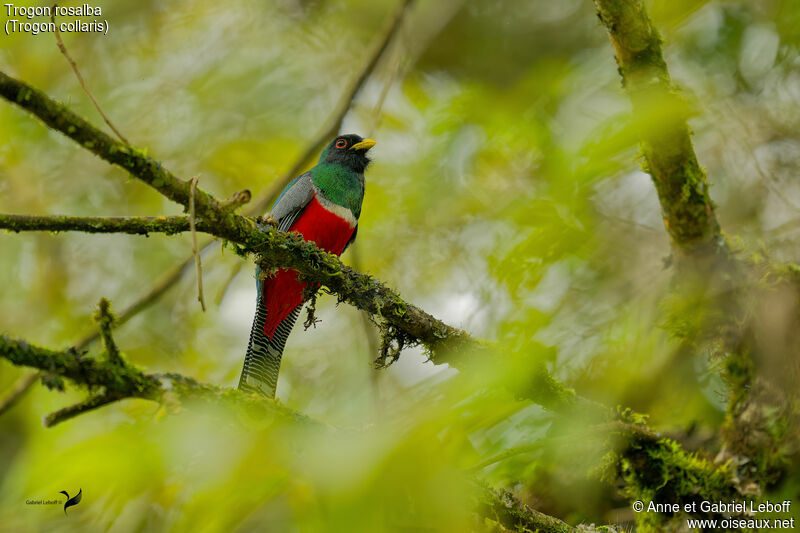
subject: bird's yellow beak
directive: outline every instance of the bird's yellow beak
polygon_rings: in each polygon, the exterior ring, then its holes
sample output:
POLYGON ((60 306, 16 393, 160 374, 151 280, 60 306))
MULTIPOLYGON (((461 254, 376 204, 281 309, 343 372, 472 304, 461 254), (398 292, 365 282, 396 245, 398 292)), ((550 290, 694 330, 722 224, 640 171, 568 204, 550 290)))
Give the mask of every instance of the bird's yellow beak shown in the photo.
POLYGON ((376 145, 376 141, 369 139, 365 139, 357 143, 350 147, 350 150, 362 150, 366 151, 376 145))

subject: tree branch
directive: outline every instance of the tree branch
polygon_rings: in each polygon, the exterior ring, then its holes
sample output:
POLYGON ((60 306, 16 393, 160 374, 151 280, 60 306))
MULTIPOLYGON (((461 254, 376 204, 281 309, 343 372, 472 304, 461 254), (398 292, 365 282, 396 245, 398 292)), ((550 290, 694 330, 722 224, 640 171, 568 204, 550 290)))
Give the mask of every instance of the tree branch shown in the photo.
POLYGON ((101 393, 103 394, 94 394, 85 400, 76 404, 61 409, 51 413, 42 418, 44 427, 51 427, 82 414, 125 398, 117 394, 101 393))
MULTIPOLYGON (((309 281, 321 283, 337 294, 340 299, 370 313, 381 317, 397 329, 395 336, 405 335, 413 342, 420 342, 433 352, 449 340, 458 340, 460 346, 476 346, 480 343, 461 330, 447 325, 417 307, 405 302, 397 293, 380 282, 345 265, 335 256, 300 238, 295 234, 280 232, 271 227, 263 230, 253 224, 234 241, 241 244, 243 251, 259 253, 263 256, 261 262, 264 268, 282 267, 293 268, 303 273, 309 281)), ((0 228, 16 231, 34 230, 65 231, 71 230, 104 233, 108 232, 142 234, 161 232, 168 234, 189 231, 189 217, 88 217, 0 215, 0 228)), ((216 235, 227 234, 205 220, 197 220, 197 229, 216 235)), ((446 362, 444 355, 431 354, 440 362, 446 362)))
POLYGON ((594 0, 598 16, 608 31, 624 86, 630 98, 641 136, 641 148, 650 174, 657 190, 665 225, 676 250, 691 253, 699 248, 711 251, 718 246, 724 246, 708 189, 705 173, 699 165, 693 148, 687 123, 688 108, 672 85, 668 70, 662 55, 660 36, 648 17, 641 0, 594 0))
MULTIPOLYGON (((99 157, 122 168, 149 185, 166 197, 188 209, 190 198, 190 183, 175 176, 156 161, 141 151, 113 139, 62 105, 51 99, 45 93, 0 71, 0 95, 40 118, 49 127, 59 131, 99 157)), ((254 225, 245 218, 220 208, 219 202, 201 189, 197 188, 194 199, 197 214, 216 226, 219 231, 217 236, 234 241, 254 225)))
MULTIPOLYGON (((697 303, 698 294, 703 295, 704 318, 689 326, 677 325, 671 330, 696 352, 708 352, 710 359, 722 361, 721 373, 728 386, 728 406, 722 432, 724 444, 716 460, 739 466, 722 479, 705 469, 692 473, 691 466, 697 466, 690 457, 680 457, 669 443, 663 443, 663 454, 655 443, 641 436, 633 439, 626 462, 635 471, 626 479, 629 492, 668 456, 677 461, 676 471, 687 472, 690 477, 672 484, 687 487, 698 481, 709 484, 702 488, 703 498, 731 493, 731 478, 737 481, 733 487, 738 493, 758 493, 784 471, 790 450, 797 450, 798 435, 788 430, 798 415, 795 389, 783 388, 758 368, 766 360, 775 359, 775 347, 761 345, 755 333, 759 329, 756 302, 767 303, 782 291, 798 293, 798 285, 791 275, 762 258, 756 261, 745 259, 729 247, 721 233, 709 194, 705 173, 699 165, 691 142, 687 106, 673 86, 662 53, 660 36, 648 17, 642 0, 594 0, 598 15, 608 32, 625 89, 632 103, 634 116, 640 131, 642 152, 658 194, 666 228, 681 260, 673 288, 676 295, 697 303), (650 452, 644 455, 636 451, 636 441, 648 444, 650 452)), ((654 489, 665 497, 659 501, 675 501, 668 485, 656 485, 654 489)), ((673 313, 676 325, 692 322, 679 313, 673 313)), ((795 351, 788 349, 783 355, 790 364, 795 351)), ((796 314, 795 306, 787 314, 796 314)))
POLYGON ((162 402, 168 401, 172 395, 179 400, 196 400, 208 403, 224 403, 257 411, 261 416, 267 415, 282 419, 313 423, 310 419, 276 402, 233 390, 200 383, 193 379, 176 374, 146 374, 130 364, 87 358, 72 350, 58 351, 41 347, 0 334, 0 356, 15 365, 36 368, 45 372, 50 372, 92 389, 101 388, 103 392, 92 397, 88 400, 53 413, 44 420, 53 424, 115 401, 127 398, 138 398, 162 402))
POLYGON ((501 526, 500 531, 536 532, 545 533, 570 533, 585 532, 589 533, 599 531, 593 527, 586 527, 576 528, 556 518, 533 509, 516 499, 509 491, 502 489, 495 489, 481 482, 475 482, 479 495, 479 499, 477 507, 481 515, 501 526))
POLYGON ((115 318, 110 309, 110 303, 106 298, 102 298, 99 303, 97 311, 94 318, 98 325, 105 350, 104 354, 107 361, 115 365, 123 365, 124 361, 116 344, 113 338, 111 331, 115 318))
MULTIPOLYGON (((90 233, 119 233, 141 235, 147 235, 151 233, 163 233, 170 235, 190 231, 189 217, 185 216, 122 217, 92 217, 49 215, 42 216, 28 215, 14 215, 0 214, 0 228, 15 232, 28 231, 48 231, 52 232, 75 231, 90 233)), ((206 230, 201 227, 200 220, 197 225, 201 232, 206 230)))
POLYGON ((13 407, 39 378, 40 376, 39 372, 33 372, 18 379, 18 380, 11 389, 0 402, 0 416, 13 407))
MULTIPOLYGON (((211 386, 177 374, 147 374, 121 360, 117 362, 87 358, 72 351, 56 351, 32 345, 0 334, 0 356, 19 366, 30 366, 66 377, 78 384, 93 388, 102 388, 102 392, 92 394, 85 400, 51 413, 43 418, 44 427, 50 427, 90 411, 126 398, 137 398, 175 405, 175 401, 197 400, 207 403, 224 403, 231 406, 257 412, 261 419, 266 415, 279 420, 317 425, 318 423, 276 402, 234 390, 211 386)), ((492 489, 478 481, 482 499, 477 508, 486 517, 516 531, 571 532, 578 530, 557 519, 534 510, 519 502, 507 491, 492 489)))
POLYGON ((55 22, 56 3, 54 3, 51 12, 51 23, 53 24, 54 32, 58 48, 70 65, 84 91, 106 123, 110 127, 120 140, 126 144, 130 144, 126 138, 122 134, 114 125, 110 119, 103 110, 88 87, 76 63, 69 53, 60 35, 57 24, 55 22))

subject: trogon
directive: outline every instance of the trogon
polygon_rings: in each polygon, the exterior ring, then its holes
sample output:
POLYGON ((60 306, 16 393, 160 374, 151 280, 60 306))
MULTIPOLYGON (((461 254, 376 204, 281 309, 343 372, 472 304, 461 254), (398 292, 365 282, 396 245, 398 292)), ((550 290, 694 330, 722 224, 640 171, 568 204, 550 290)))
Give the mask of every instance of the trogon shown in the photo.
MULTIPOLYGON (((272 209, 272 216, 282 231, 296 232, 326 251, 339 255, 355 240, 365 188, 364 173, 370 161, 366 153, 377 143, 354 134, 338 136, 323 151, 316 166, 291 181, 278 197, 272 209)), ((265 276, 257 269, 257 306, 243 368, 239 382, 239 389, 246 392, 254 392, 268 398, 274 398, 283 350, 288 336, 297 319, 302 304, 306 283, 299 280, 297 270, 282 269, 265 276)))

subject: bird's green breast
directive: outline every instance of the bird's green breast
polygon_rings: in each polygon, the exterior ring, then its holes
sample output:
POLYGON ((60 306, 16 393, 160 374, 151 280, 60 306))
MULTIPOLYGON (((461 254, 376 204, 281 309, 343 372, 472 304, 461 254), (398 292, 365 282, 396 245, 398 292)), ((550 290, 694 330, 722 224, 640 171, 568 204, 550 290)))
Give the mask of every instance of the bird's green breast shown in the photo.
POLYGON ((336 204, 350 209, 356 219, 360 216, 361 207, 364 195, 364 186, 363 177, 352 171, 340 165, 323 163, 318 165, 311 170, 312 181, 325 199, 336 204))

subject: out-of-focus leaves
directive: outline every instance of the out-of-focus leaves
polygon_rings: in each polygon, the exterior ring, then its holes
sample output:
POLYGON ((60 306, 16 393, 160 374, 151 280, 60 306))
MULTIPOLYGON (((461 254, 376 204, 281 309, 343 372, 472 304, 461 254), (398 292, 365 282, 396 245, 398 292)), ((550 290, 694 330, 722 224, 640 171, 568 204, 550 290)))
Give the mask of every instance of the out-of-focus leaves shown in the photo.
MULTIPOLYGON (((457 13, 387 93, 367 185, 358 243, 362 267, 441 319, 498 344, 472 374, 434 367, 419 351, 407 350, 393 367, 376 374, 359 313, 322 295, 315 329, 296 328, 289 339, 277 391, 282 403, 332 426, 323 430, 250 420, 226 411, 186 406, 180 415, 159 416, 156 404, 131 400, 106 407, 49 430, 41 427, 40 417, 84 397, 68 384, 64 394, 38 387, 0 421, 0 527, 15 531, 467 531, 473 527, 471 473, 514 492, 533 507, 572 522, 610 522, 625 502, 597 476, 608 436, 598 428, 549 412, 515 396, 536 369, 544 367, 585 397, 650 413, 649 424, 692 446, 717 430, 725 415, 725 386, 707 350, 679 340, 728 312, 703 288, 671 298, 669 249, 654 188, 637 155, 640 127, 655 128, 677 111, 686 112, 723 229, 778 260, 797 260, 800 223, 798 27, 800 5, 790 0, 757 2, 655 1, 647 5, 665 40, 666 60, 686 109, 668 109, 654 101, 651 113, 634 118, 620 84, 610 46, 589 1, 479 1, 450 6, 457 13), (84 499, 65 516, 59 506, 26 506, 25 501, 80 490, 84 499)), ((179 3, 119 1, 102 6, 110 33, 62 36, 98 100, 127 138, 183 177, 200 175, 200 185, 223 199, 246 187, 258 195, 285 171, 323 122, 360 64, 395 2, 279 0, 261 3, 196 1, 179 3)), ((188 237, 4 234, 0 236, 0 330, 44 345, 69 346, 91 326, 90 316, 100 296, 122 309, 191 249, 188 237)), ((0 213, 130 215, 177 214, 181 209, 4 102, 0 107, 0 213)), ((200 313, 191 275, 116 333, 116 341, 129 360, 154 371, 178 371, 215 384, 234 386, 240 370, 256 298, 251 266, 244 266, 221 305, 200 313)), ((102 123, 48 34, 0 37, 2 69, 36 85, 98 124, 102 123)), ((777 372, 793 345, 786 329, 794 301, 785 295, 756 305, 763 317, 755 334, 768 348, 767 372, 777 372)), ((364 134, 392 65, 387 61, 359 95, 343 129, 364 134)), ((217 293, 239 258, 227 250, 203 259, 206 293, 217 293)), ((404 31, 399 53, 414 49, 436 5, 421 0, 404 31)), ((23 373, 0 360, 0 392, 23 373)), ((793 469, 773 494, 795 494, 800 483, 793 469)))

